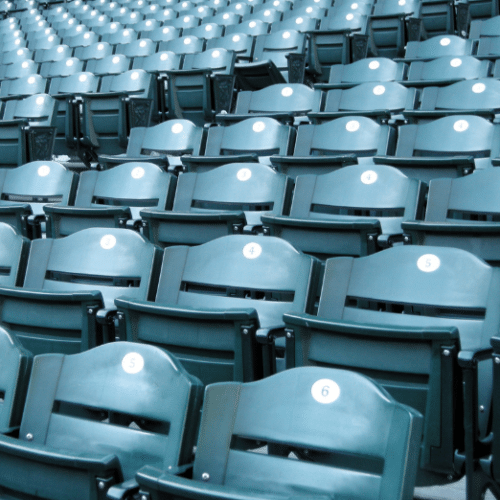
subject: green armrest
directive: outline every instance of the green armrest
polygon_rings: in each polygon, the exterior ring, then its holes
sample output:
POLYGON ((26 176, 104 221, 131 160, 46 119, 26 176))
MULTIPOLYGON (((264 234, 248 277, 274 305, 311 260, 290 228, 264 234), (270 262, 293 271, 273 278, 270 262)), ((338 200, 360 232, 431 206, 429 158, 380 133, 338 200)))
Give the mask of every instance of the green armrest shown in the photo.
POLYGON ((196 500, 208 499, 213 500, 298 500, 306 498, 313 500, 333 500, 334 497, 329 495, 299 494, 294 495, 265 493, 249 489, 247 490, 225 486, 214 485, 203 482, 172 475, 163 472, 150 466, 145 466, 137 473, 136 478, 140 485, 162 493, 166 493, 173 498, 178 498, 196 500))
POLYGON ((323 319, 307 314, 294 314, 288 313, 283 316, 284 323, 288 326, 303 327, 309 329, 317 329, 354 335, 359 335, 375 337, 424 340, 435 340, 439 339, 449 341, 459 339, 459 330, 455 327, 402 327, 387 325, 376 325, 361 323, 323 319))

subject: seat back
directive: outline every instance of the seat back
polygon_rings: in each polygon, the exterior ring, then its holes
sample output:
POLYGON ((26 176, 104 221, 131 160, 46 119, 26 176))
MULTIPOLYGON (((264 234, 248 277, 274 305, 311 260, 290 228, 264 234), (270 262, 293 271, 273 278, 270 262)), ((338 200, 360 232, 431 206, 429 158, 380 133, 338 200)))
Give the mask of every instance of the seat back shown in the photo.
POLYGON ((280 214, 287 209, 292 187, 291 180, 267 166, 256 163, 235 163, 225 165, 203 173, 187 173, 180 176, 173 207, 173 212, 188 213, 202 213, 218 211, 244 211, 248 226, 261 226, 260 216, 264 213, 280 214))
POLYGON ((269 60, 273 62, 280 71, 285 71, 288 67, 288 62, 286 55, 291 52, 298 53, 304 53, 306 48, 306 34, 293 30, 286 30, 271 34, 258 36, 256 39, 254 54, 254 61, 260 61, 269 60))
POLYGON ((82 61, 86 61, 104 58, 112 54, 113 48, 110 44, 102 42, 98 42, 90 45, 86 47, 76 47, 75 50, 74 55, 82 61))
POLYGON ((1 83, 0 94, 1 97, 16 96, 24 97, 36 94, 45 93, 47 89, 47 80, 40 75, 36 74, 32 74, 24 77, 12 80, 6 80, 1 83))
POLYGON ((59 163, 51 161, 34 161, 13 169, 8 169, 0 173, 1 200, 13 203, 29 203, 34 214, 38 215, 43 214, 43 206, 48 203, 60 203, 64 205, 69 205, 73 203, 78 179, 78 175, 68 170, 59 163))
MULTIPOLYGON (((49 354, 38 356, 34 362, 19 438, 25 442, 31 434, 33 443, 70 455, 97 454, 101 456, 114 455, 119 463, 119 471, 113 471, 118 477, 112 478, 111 483, 132 479, 138 469, 147 464, 164 469, 189 463, 191 456, 202 395, 202 384, 185 371, 176 359, 164 351, 151 346, 117 342, 98 347, 86 352, 73 355, 49 354)), ((98 488, 95 482, 82 490, 98 488)))
POLYGON ((58 105, 57 101, 47 94, 37 94, 18 101, 8 101, 5 106, 3 120, 24 120, 33 126, 54 126, 56 118, 58 105))
POLYGON ((412 409, 398 403, 373 381, 353 372, 323 368, 311 367, 289 370, 257 382, 242 384, 233 383, 212 385, 206 391, 199 440, 192 479, 200 481, 208 477, 208 485, 214 488, 224 485, 242 493, 272 494, 294 497, 300 491, 302 495, 321 498, 335 497, 377 499, 382 497, 391 500, 412 498, 416 471, 415 455, 418 449, 422 423, 421 416, 412 409), (277 444, 314 456, 312 460, 256 453, 260 443, 277 444))
POLYGON ((472 41, 453 35, 443 35, 430 38, 424 41, 412 41, 408 42, 405 53, 405 58, 410 60, 414 59, 429 60, 445 56, 467 56, 472 54, 472 41))
POLYGON ((22 286, 24 281, 24 277, 30 246, 29 241, 23 237, 11 226, 2 222, 0 224, 0 268, 1 272, 0 277, 0 286, 5 287, 9 287, 22 286))

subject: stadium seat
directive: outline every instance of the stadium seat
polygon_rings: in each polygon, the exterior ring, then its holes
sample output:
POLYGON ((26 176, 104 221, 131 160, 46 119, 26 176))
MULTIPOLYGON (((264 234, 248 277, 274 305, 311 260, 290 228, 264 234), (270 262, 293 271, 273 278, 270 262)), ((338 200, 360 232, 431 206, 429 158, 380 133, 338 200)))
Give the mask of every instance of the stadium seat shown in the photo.
MULTIPOLYGON (((458 353, 489 347, 490 338, 499 331, 500 311, 496 305, 500 284, 500 270, 492 267, 468 252, 452 248, 408 246, 397 246, 362 258, 340 257, 327 260, 317 316, 285 313, 284 320, 287 326, 286 367, 309 365, 332 366, 353 370, 370 376, 381 383, 397 400, 419 410, 425 418, 423 440, 420 452, 420 473, 417 483, 421 485, 442 484, 458 480, 464 474, 464 423, 458 414, 463 403, 462 381, 457 359, 458 353)), ((491 363, 478 368, 479 391, 478 399, 484 407, 480 415, 479 427, 483 436, 489 420, 491 400, 491 363)))
POLYGON ((172 206, 176 182, 176 178, 152 163, 129 162, 106 171, 86 171, 81 174, 74 204, 53 204, 44 207, 47 218, 47 236, 56 238, 63 237, 86 228, 97 227, 125 227, 138 230, 142 225, 139 213, 142 208, 151 207, 160 210, 169 210, 172 206))
POLYGON ((226 36, 219 38, 211 39, 207 41, 207 49, 220 48, 233 51, 236 53, 236 61, 239 62, 249 61, 252 59, 254 46, 254 37, 251 35, 243 33, 237 33, 227 34, 229 27, 229 25, 226 30, 226 36))
POLYGON ((500 144, 499 140, 500 126, 492 123, 478 116, 456 115, 438 119, 428 123, 404 125, 399 127, 397 146, 394 157, 387 156, 375 157, 373 162, 397 166, 410 177, 418 178, 427 182, 431 179, 443 177, 456 177, 469 174, 476 168, 487 168, 491 166, 492 158, 497 158, 500 154, 500 144))
POLYGON ((61 164, 51 161, 36 161, 11 169, 0 169, 0 220, 13 226, 21 234, 31 239, 42 237, 42 231, 41 224, 46 221, 43 208, 46 203, 60 203, 64 205, 73 205, 78 180, 78 176, 64 168, 61 164))
POLYGON ((178 183, 172 210, 168 211, 150 208, 141 211, 141 215, 146 224, 144 231, 153 243, 163 246, 178 245, 197 245, 228 234, 252 233, 257 234, 262 233, 262 225, 261 216, 265 214, 280 214, 288 210, 293 184, 290 179, 267 166, 255 163, 235 163, 221 166, 204 173, 186 173, 180 176, 178 183))
POLYGON ((472 55, 473 46, 471 41, 455 35, 445 35, 441 36, 436 36, 423 41, 409 41, 406 47, 404 61, 423 60, 431 60, 439 57, 450 56, 458 57, 459 56, 467 56, 472 55))
POLYGON ((165 168, 170 166, 174 169, 181 166, 180 158, 184 155, 190 155, 197 156, 203 153, 204 130, 187 120, 171 120, 151 127, 136 127, 131 130, 126 152, 121 155, 99 155, 98 160, 102 168, 106 168, 126 162, 144 161, 157 164, 165 168))
POLYGON ((258 162, 268 164, 272 155, 286 155, 291 153, 296 130, 291 126, 280 123, 272 118, 264 117, 260 118, 250 118, 228 126, 209 127, 204 156, 185 156, 180 159, 188 171, 195 171, 199 172, 229 163, 242 162, 258 162))
POLYGON ((198 380, 187 373, 173 356, 154 347, 118 342, 73 355, 49 354, 35 358, 18 438, 4 435, 0 436, 0 455, 3 466, 0 475, 0 491, 14 498, 30 496, 60 500, 78 490, 85 499, 94 500, 104 498, 111 487, 120 491, 127 490, 138 469, 147 465, 178 471, 190 464, 202 398, 202 386, 198 380), (29 481, 26 477, 27 469, 31 471, 29 481))
POLYGON ((198 246, 173 246, 165 249, 161 274, 155 299, 151 301, 117 297, 116 304, 124 316, 120 333, 125 329, 127 340, 160 346, 175 354, 189 372, 198 377, 206 384, 223 381, 252 381, 274 372, 276 368, 274 337, 284 336, 282 316, 285 311, 311 311, 314 303, 320 262, 296 250, 284 240, 247 235, 232 235, 219 238, 198 246))
POLYGON ((361 116, 348 116, 319 124, 311 125, 299 125, 293 155, 275 155, 270 158, 272 165, 280 171, 292 177, 305 174, 317 174, 328 173, 346 165, 364 162, 371 162, 370 157, 381 154, 393 154, 395 147, 396 131, 393 127, 386 124, 380 124, 369 118, 361 116))
POLYGON ((280 237, 288 241, 299 250, 323 259, 339 255, 364 256, 389 247, 398 242, 403 241, 403 230, 401 226, 404 221, 422 219, 426 186, 415 179, 410 179, 394 168, 382 165, 351 165, 324 175, 301 175, 297 177, 293 198, 289 214, 263 214, 262 219, 264 234, 280 237))
POLYGON ((373 381, 352 372, 324 368, 311 367, 285 371, 261 381, 245 384, 219 384, 210 386, 206 391, 192 480, 146 465, 137 475, 141 493, 159 500, 170 498, 189 499, 205 499, 222 498, 230 500, 310 498, 316 500, 330 498, 345 498, 401 500, 412 500, 417 466, 416 460, 422 428, 422 416, 416 411, 398 403, 373 381), (256 452, 262 442, 270 449, 279 445, 313 455, 314 460, 265 454, 256 452))
POLYGON ((25 271, 30 249, 30 242, 24 237, 12 226, 4 222, 0 222, 0 268, 2 271, 0 275, 0 286, 5 287, 15 287, 23 285, 25 271))
POLYGON ((120 229, 99 228, 85 230, 61 239, 46 238, 33 240, 22 288, 2 285, 0 289, 0 300, 2 311, 0 318, 1 325, 15 335, 22 345, 34 354, 53 352, 70 354, 89 349, 99 344, 114 340, 114 318, 117 314, 113 298, 124 295, 140 297, 147 300, 156 288, 160 250, 134 231, 120 229))

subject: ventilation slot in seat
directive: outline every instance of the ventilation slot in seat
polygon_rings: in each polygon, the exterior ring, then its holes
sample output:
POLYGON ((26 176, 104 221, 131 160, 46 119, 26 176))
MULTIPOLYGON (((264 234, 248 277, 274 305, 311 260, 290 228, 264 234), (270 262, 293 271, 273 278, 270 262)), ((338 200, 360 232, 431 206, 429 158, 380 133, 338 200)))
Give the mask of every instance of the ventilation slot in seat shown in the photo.
POLYGON ((193 208, 210 210, 241 211, 272 211, 274 204, 273 202, 249 203, 223 202, 197 200, 193 200, 191 206, 193 208))
POLYGON ((135 207, 157 207, 159 199, 121 199, 104 197, 100 197, 94 196, 91 203, 98 205, 118 206, 135 207))
POLYGON ((458 151, 454 152, 452 151, 446 152, 426 150, 421 150, 415 149, 412 156, 419 157, 438 157, 471 156, 475 158, 489 158, 491 152, 490 150, 470 151, 458 151))
POLYGON ((253 289, 240 287, 231 287, 207 285, 183 281, 181 284, 181 291, 190 293, 194 293, 208 295, 213 295, 245 299, 281 302, 293 302, 295 293, 294 291, 289 291, 253 289))
POLYGON ((379 208, 357 207, 351 207, 333 206, 318 204, 311 204, 311 212, 335 215, 355 216, 364 217, 400 217, 404 216, 404 208, 379 208))
POLYGON ((447 215, 447 219, 461 220, 470 221, 493 222, 500 222, 500 213, 478 212, 455 210, 448 210, 447 215))
POLYGON ((140 286, 141 278, 139 277, 121 277, 99 276, 86 275, 47 270, 45 277, 46 280, 70 283, 92 285, 136 288, 140 286))
POLYGON ((39 196, 33 195, 22 195, 2 193, 1 200, 5 201, 27 203, 62 203, 62 195, 39 196))
POLYGON ((346 296, 345 307, 352 308, 397 314, 403 314, 420 316, 449 318, 465 320, 480 320, 485 318, 486 309, 482 308, 466 308, 456 307, 436 306, 421 304, 417 304, 401 303, 377 300, 359 297, 346 296))

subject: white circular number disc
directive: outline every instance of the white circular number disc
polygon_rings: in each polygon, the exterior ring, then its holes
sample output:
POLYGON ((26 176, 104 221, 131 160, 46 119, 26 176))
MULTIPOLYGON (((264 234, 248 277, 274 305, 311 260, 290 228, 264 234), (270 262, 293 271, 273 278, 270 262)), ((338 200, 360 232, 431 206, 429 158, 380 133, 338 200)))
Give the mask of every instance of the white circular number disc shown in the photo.
POLYGON ((453 67, 458 67, 462 64, 462 60, 458 58, 455 58, 450 61, 450 65, 453 67))
POLYGON ((443 46, 448 46, 451 42, 451 40, 449 38, 445 37, 440 40, 440 45, 443 46))
POLYGON ((262 247, 257 243, 252 242, 244 246, 243 250, 243 254, 245 258, 249 259, 253 259, 257 258, 261 255, 262 251, 262 247))
POLYGON ((420 257, 417 262, 417 266, 421 271, 426 272, 432 272, 437 270, 440 266, 440 259, 436 255, 430 254, 425 254, 420 257))
POLYGON ((453 127, 455 131, 460 132, 462 132, 468 129, 469 125, 467 121, 465 120, 459 120, 455 122, 453 127))
POLYGON ((472 91, 475 93, 483 93, 486 88, 485 84, 481 83, 477 83, 472 86, 472 91))
POLYGON ((282 96, 287 97, 291 96, 293 93, 293 89, 290 87, 284 87, 281 92, 282 96))
POLYGON ((175 134, 179 133, 183 131, 183 125, 179 123, 177 123, 172 126, 171 131, 175 134))
POLYGON ((144 361, 143 357, 139 354, 134 352, 132 352, 125 355, 122 361, 122 367, 125 372, 129 374, 136 374, 140 372, 144 367, 144 361))
POLYGON ((251 178, 252 174, 251 170, 247 168, 241 168, 237 173, 237 179, 241 181, 246 181, 251 178))
POLYGON ((382 95, 384 94, 386 89, 385 88, 383 85, 378 85, 374 87, 373 90, 374 95, 382 95))
POLYGON ((116 238, 112 235, 109 234, 102 237, 100 241, 100 244, 102 248, 107 250, 113 248, 116 244, 116 238))
POLYGON ((328 379, 320 379, 313 384, 311 388, 311 393, 314 399, 318 402, 324 404, 328 404, 332 403, 338 399, 340 395, 340 388, 337 383, 332 380, 328 379))
POLYGON ((364 172, 361 176, 361 180, 363 183, 368 185, 376 182, 378 177, 377 173, 371 170, 369 170, 364 172))
POLYGON ((42 177, 49 175, 50 171, 50 167, 47 165, 43 165, 39 167, 37 171, 39 176, 42 177))
POLYGON ((145 173, 144 169, 141 167, 136 167, 132 170, 131 174, 132 178, 137 179, 139 179, 143 177, 145 173))
POLYGON ((350 132, 355 132, 359 129, 360 125, 358 121, 354 120, 350 120, 346 125, 346 130, 350 132))
POLYGON ((253 131, 258 133, 263 131, 265 128, 265 123, 261 121, 256 121, 258 122, 255 122, 252 128, 253 128, 253 131))

